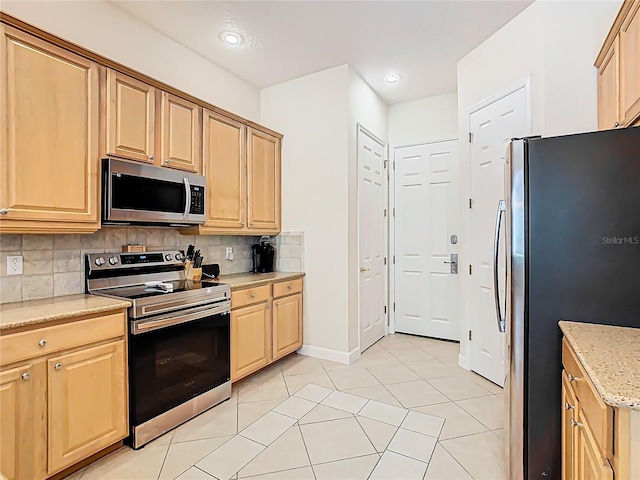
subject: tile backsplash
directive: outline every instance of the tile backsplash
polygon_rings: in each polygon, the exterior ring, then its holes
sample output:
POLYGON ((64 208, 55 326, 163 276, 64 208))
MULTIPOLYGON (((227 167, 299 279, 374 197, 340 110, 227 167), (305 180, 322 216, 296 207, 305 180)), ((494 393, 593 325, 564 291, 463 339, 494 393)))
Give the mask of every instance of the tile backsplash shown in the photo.
MULTIPOLYGON (((105 227, 98 232, 88 235, 20 235, 0 234, 0 303, 58 296, 84 292, 84 257, 86 253, 97 253, 120 252, 122 245, 129 243, 139 243, 147 246, 147 251, 170 249, 184 249, 191 243, 201 250, 205 263, 218 263, 222 274, 246 272, 251 269, 251 245, 259 241, 259 236, 204 236, 182 235, 174 228, 127 228, 105 227), (23 255, 23 274, 7 276, 7 256, 23 255), (234 249, 234 261, 225 260, 225 248, 230 246, 234 249)), ((284 232, 271 239, 276 249, 276 271, 303 271, 303 232, 284 232)))

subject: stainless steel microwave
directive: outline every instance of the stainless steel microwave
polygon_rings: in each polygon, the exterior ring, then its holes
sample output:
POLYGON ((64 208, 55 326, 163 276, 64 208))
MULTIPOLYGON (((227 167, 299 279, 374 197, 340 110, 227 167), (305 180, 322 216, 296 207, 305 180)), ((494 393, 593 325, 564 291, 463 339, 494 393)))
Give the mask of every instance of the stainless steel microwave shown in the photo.
POLYGON ((102 224, 132 224, 184 226, 205 223, 205 177, 196 174, 109 158, 102 159, 102 224))

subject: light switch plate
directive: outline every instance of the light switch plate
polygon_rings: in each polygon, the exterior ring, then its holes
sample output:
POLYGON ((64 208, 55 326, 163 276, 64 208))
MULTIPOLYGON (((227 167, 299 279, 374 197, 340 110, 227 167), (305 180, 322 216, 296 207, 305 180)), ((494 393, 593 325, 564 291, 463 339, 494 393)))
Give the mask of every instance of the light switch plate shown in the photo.
POLYGON ((23 274, 23 256, 7 256, 7 275, 19 275, 23 274))

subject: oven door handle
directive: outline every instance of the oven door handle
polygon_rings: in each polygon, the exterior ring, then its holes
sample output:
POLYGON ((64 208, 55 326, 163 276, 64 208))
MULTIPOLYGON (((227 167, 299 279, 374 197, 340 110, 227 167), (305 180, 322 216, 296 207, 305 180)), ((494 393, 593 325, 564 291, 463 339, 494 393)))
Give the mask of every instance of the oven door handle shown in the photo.
POLYGON ((209 305, 188 311, 176 312, 151 319, 134 321, 131 325, 131 332, 134 336, 159 329, 190 322, 196 320, 212 316, 230 314, 230 302, 226 301, 214 306, 209 305))
POLYGON ((183 178, 185 188, 186 200, 185 205, 184 218, 186 221, 189 217, 191 205, 191 189, 189 179, 186 177, 183 178))

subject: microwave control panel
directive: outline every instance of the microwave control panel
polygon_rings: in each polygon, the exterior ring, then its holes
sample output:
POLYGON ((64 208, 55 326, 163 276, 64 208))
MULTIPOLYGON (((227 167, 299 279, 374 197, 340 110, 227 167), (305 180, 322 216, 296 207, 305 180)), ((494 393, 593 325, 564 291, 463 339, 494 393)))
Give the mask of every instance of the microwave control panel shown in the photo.
POLYGON ((204 187, 198 186, 191 186, 191 204, 189 214, 204 214, 204 204, 205 200, 204 191, 204 187))

